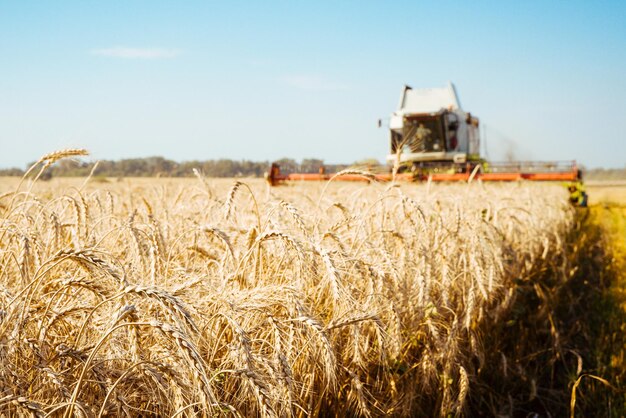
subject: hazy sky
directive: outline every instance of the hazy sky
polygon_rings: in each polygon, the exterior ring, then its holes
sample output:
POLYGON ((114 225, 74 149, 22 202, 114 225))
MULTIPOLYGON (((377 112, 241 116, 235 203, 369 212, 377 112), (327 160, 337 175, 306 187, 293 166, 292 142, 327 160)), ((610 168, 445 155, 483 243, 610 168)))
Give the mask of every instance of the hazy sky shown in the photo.
POLYGON ((626 165, 626 1, 409 2, 324 1, 244 2, 172 1, 0 1, 0 167, 23 166, 48 152, 66 147, 85 147, 96 160, 160 155, 177 160, 229 158, 236 159, 321 158, 329 162, 350 162, 368 157, 383 160, 388 150, 388 132, 376 127, 376 119, 387 117, 396 108, 402 85, 439 87, 454 81, 464 109, 479 117, 486 131, 487 155, 494 161, 511 152, 518 158, 543 160, 576 159, 588 166, 622 167, 626 165))

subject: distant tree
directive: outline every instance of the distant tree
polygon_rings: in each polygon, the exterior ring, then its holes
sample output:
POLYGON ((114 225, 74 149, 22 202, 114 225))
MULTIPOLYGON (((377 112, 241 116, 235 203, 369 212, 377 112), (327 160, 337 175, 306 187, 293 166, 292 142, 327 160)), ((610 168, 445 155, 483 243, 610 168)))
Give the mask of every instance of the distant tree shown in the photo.
MULTIPOLYGON (((158 156, 153 157, 124 159, 115 161, 109 160, 100 160, 92 175, 102 177, 141 177, 156 176, 189 177, 193 176, 193 168, 198 169, 207 177, 262 177, 269 168, 270 162, 266 161, 234 160, 224 159, 200 161, 198 160, 178 162, 158 156)), ((79 176, 83 177, 89 175, 94 168, 95 163, 69 159, 60 161, 46 170, 48 176, 57 177, 79 176)), ((322 159, 303 159, 300 165, 295 159, 283 158, 277 161, 282 171, 287 173, 300 171, 311 172, 317 172, 323 163, 322 159)), ((23 170, 15 168, 0 170, 0 175, 11 175, 20 176, 24 174, 23 170)), ((326 165, 327 172, 338 171, 348 166, 345 165, 326 165)))
POLYGON ((0 169, 0 176, 22 176, 26 173, 22 170, 18 168, 8 168, 6 169, 0 169))
POLYGON ((318 159, 303 159, 300 165, 300 171, 307 173, 308 172, 318 172, 319 168, 323 166, 324 164, 324 160, 318 159))
POLYGON ((377 159, 373 158, 365 158, 367 159, 358 160, 353 163, 354 166, 369 166, 376 167, 381 165, 381 164, 377 159))
POLYGON ((281 159, 274 161, 280 166, 280 170, 285 173, 296 172, 298 171, 298 164, 294 159, 286 158, 281 158, 281 159))
POLYGON ((612 168, 606 169, 604 168, 586 169, 583 166, 583 174, 585 179, 590 180, 626 180, 626 167, 620 169, 618 168, 612 168))

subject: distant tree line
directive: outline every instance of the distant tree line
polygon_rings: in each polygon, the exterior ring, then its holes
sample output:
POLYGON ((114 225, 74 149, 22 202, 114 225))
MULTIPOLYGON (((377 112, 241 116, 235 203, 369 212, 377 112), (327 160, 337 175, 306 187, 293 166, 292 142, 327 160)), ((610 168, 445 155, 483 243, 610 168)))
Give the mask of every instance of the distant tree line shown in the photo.
MULTIPOLYGON (((180 162, 169 160, 159 156, 153 157, 116 160, 100 160, 93 174, 100 177, 193 177, 193 168, 198 169, 205 177, 262 177, 270 165, 270 161, 255 161, 222 159, 201 161, 199 160, 180 162)), ((320 166, 324 166, 327 173, 336 172, 354 165, 367 169, 373 169, 380 164, 374 159, 362 160, 351 165, 345 164, 324 164, 324 160, 318 159, 304 159, 299 162, 289 158, 283 158, 276 161, 283 173, 303 172, 308 173, 318 172, 320 166)), ((88 175, 93 169, 95 162, 88 162, 73 160, 62 160, 47 169, 44 178, 57 177, 83 177, 88 175)), ((603 168, 583 169, 584 179, 589 180, 626 180, 626 167, 607 169, 603 168)), ((0 169, 0 176, 23 176, 26 170, 18 168, 0 169)))
MULTIPOLYGON (((99 161, 93 173, 94 176, 105 177, 189 177, 193 176, 193 169, 198 169, 205 177, 262 177, 270 165, 270 161, 256 161, 221 159, 215 160, 178 162, 158 157, 123 159, 118 161, 106 160, 99 161)), ((95 162, 87 162, 72 160, 63 160, 46 169, 46 177, 83 177, 89 175, 94 168, 95 162)), ((324 161, 319 159, 304 159, 299 162, 293 159, 284 158, 276 161, 280 166, 282 172, 318 172, 320 166, 324 165, 324 161)), ((15 168, 0 169, 0 176, 23 176, 26 170, 15 168)), ((325 165, 327 172, 334 172, 345 168, 349 165, 325 165)))
POLYGON ((587 180, 626 180, 626 167, 619 169, 614 168, 610 169, 599 168, 587 170, 583 170, 583 178, 587 180))

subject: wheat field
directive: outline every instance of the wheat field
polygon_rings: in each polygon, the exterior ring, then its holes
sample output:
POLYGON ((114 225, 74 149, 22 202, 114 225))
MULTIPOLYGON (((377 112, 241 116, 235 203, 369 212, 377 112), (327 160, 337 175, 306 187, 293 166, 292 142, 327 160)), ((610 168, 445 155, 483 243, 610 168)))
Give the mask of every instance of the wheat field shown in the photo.
POLYGON ((491 326, 501 321, 515 298, 515 283, 525 280, 545 263, 558 263, 574 219, 565 190, 557 185, 514 183, 497 185, 469 184, 432 185, 357 183, 312 183, 270 188, 262 180, 209 180, 199 175, 194 179, 52 180, 48 182, 7 180, 0 182, 0 357, 0 410, 9 415, 62 416, 365 416, 463 416, 480 368, 508 368, 504 354, 498 364, 485 364, 485 342, 491 326))

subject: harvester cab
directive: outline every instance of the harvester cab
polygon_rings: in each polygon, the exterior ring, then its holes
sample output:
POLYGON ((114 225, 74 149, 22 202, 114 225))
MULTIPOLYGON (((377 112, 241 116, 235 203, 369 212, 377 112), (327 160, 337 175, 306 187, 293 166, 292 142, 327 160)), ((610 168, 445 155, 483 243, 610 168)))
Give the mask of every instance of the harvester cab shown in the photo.
POLYGON ((480 161, 479 149, 480 143, 478 119, 462 110, 454 84, 450 83, 445 87, 414 89, 406 85, 402 89, 398 109, 392 113, 389 121, 390 137, 390 152, 387 156, 387 161, 391 164, 400 164, 405 167, 415 168, 444 167, 460 170, 468 166, 468 161, 475 164, 480 161))

